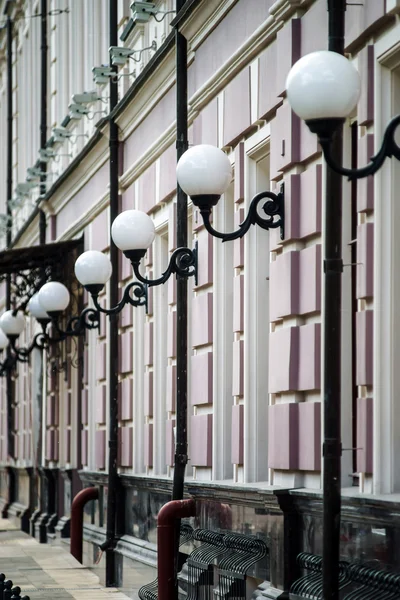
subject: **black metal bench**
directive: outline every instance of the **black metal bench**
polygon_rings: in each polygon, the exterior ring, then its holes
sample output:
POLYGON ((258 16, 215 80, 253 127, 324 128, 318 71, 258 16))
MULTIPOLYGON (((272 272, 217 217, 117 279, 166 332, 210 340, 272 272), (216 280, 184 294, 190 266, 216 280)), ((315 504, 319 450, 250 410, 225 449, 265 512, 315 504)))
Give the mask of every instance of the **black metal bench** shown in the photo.
MULTIPOLYGON (((353 564, 342 560, 339 564, 339 583, 341 600, 400 600, 400 574, 373 569, 363 564, 353 564)), ((307 553, 301 553, 297 558, 297 562, 300 568, 307 572, 291 586, 290 595, 290 600, 323 600, 322 583, 322 557, 307 553)))
POLYGON ((30 600, 29 596, 25 596, 21 597, 21 588, 17 586, 13 587, 13 582, 5 577, 4 573, 0 573, 0 600, 30 600))
MULTIPOLYGON (((184 536, 181 529, 180 546, 191 541, 200 543, 189 555, 181 571, 178 575, 179 591, 179 597, 188 600, 210 599, 214 597, 217 600, 246 600, 246 581, 249 573, 256 564, 268 555, 268 547, 265 541, 255 537, 241 534, 213 532, 205 529, 188 530, 184 536)), ((140 588, 138 595, 141 600, 157 600, 157 579, 155 581, 140 588)))

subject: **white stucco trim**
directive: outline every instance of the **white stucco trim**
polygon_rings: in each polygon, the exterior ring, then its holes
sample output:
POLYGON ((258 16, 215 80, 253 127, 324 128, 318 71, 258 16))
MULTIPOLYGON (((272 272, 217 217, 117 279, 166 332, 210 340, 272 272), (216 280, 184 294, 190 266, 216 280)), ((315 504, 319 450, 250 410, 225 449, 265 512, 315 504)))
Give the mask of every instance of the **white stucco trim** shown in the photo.
MULTIPOLYGON (((374 268, 374 408, 373 494, 393 493, 400 490, 400 471, 397 456, 400 421, 400 406, 398 400, 400 382, 398 377, 400 354, 397 341, 400 335, 400 324, 395 321, 399 297, 396 293, 398 275, 400 267, 400 254, 395 252, 400 210, 395 187, 394 172, 400 166, 393 160, 387 160, 381 170, 375 175, 374 184, 375 197, 374 268)), ((400 62, 400 22, 379 40, 375 46, 375 150, 380 147, 385 127, 392 116, 393 102, 392 68, 400 62)))

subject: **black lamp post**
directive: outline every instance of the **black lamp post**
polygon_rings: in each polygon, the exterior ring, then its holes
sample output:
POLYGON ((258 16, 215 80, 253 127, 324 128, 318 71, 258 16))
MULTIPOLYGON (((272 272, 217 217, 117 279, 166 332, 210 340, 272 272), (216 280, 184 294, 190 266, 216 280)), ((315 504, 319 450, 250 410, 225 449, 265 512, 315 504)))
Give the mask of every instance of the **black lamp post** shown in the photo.
POLYGON ((317 134, 327 164, 325 234, 325 289, 324 320, 325 330, 324 353, 324 433, 323 456, 323 594, 324 600, 339 600, 340 527, 341 495, 341 366, 341 277, 343 266, 341 251, 341 230, 342 224, 341 207, 342 175, 352 180, 372 175, 380 169, 387 157, 400 158, 400 149, 394 139, 395 130, 400 123, 400 116, 395 117, 387 127, 380 151, 372 158, 370 164, 360 169, 343 168, 342 163, 342 128, 346 119, 356 107, 360 94, 360 82, 358 73, 353 66, 344 56, 344 33, 346 0, 328 0, 329 22, 329 51, 316 52, 303 57, 294 65, 287 79, 287 95, 292 108, 307 124, 312 132, 317 134))

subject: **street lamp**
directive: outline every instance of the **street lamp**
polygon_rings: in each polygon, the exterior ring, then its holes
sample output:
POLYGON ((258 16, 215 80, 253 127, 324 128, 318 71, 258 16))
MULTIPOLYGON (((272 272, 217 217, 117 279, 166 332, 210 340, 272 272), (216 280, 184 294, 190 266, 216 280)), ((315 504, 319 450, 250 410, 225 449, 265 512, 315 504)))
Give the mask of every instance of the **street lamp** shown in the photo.
POLYGON ((112 270, 111 263, 107 256, 97 251, 87 251, 80 255, 75 264, 75 274, 78 280, 90 294, 97 310, 109 315, 119 313, 125 305, 139 306, 147 304, 147 287, 157 286, 166 282, 172 274, 187 278, 191 276, 197 277, 197 249, 179 248, 172 253, 168 267, 159 278, 151 280, 142 276, 139 269, 141 261, 154 240, 155 230, 153 220, 145 213, 138 210, 128 210, 123 212, 114 220, 111 231, 112 238, 115 244, 131 262, 133 271, 138 281, 132 282, 125 288, 122 299, 115 307, 107 309, 102 307, 98 301, 98 296, 105 284, 111 276, 112 270))
POLYGON ((368 166, 360 169, 349 169, 342 167, 342 132, 344 123, 354 110, 359 100, 361 88, 359 75, 354 67, 344 56, 344 42, 346 1, 328 1, 329 23, 329 50, 312 53, 301 58, 291 69, 286 81, 287 98, 294 112, 305 121, 311 131, 317 135, 327 164, 326 176, 324 266, 324 296, 323 319, 325 329, 324 342, 324 387, 323 394, 324 416, 323 467, 323 523, 322 576, 323 598, 334 600, 339 600, 340 556, 341 481, 341 458, 342 454, 341 431, 341 277, 343 269, 342 250, 342 218, 341 214, 342 196, 342 174, 352 180, 372 175, 381 167, 386 157, 400 158, 400 150, 394 140, 394 132, 400 121, 400 117, 393 118, 386 131, 381 149, 368 166))
POLYGON ((375 174, 382 166, 386 158, 396 157, 400 161, 400 149, 395 140, 395 133, 400 121, 400 115, 395 116, 389 123, 385 131, 381 147, 377 154, 371 158, 370 164, 358 169, 346 168, 336 163, 332 155, 332 143, 337 128, 341 126, 354 109, 359 99, 361 87, 359 74, 350 61, 343 56, 331 51, 322 51, 309 54, 300 59, 292 68, 287 79, 287 96, 294 112, 306 122, 312 132, 317 134, 326 162, 333 171, 352 180, 366 177, 375 174))
POLYGON ((91 308, 87 308, 78 316, 70 318, 64 330, 59 323, 59 318, 70 303, 70 295, 68 289, 60 282, 48 282, 35 294, 31 298, 27 307, 29 312, 39 323, 42 327, 42 332, 37 333, 28 347, 23 348, 17 347, 16 343, 25 326, 25 319, 23 313, 19 311, 7 310, 0 318, 0 350, 6 348, 9 343, 13 356, 13 366, 16 361, 23 362, 28 362, 30 353, 36 348, 42 350, 53 344, 65 341, 67 337, 81 335, 88 329, 99 328, 99 317, 98 312, 91 308), (47 332, 47 327, 51 322, 58 335, 52 336, 47 332))
POLYGON ((43 349, 46 345, 45 335, 41 333, 36 334, 28 348, 18 348, 16 345, 17 339, 22 332, 25 326, 25 319, 23 314, 19 311, 15 313, 13 310, 7 310, 0 318, 1 337, 0 342, 0 348, 5 349, 1 347, 1 338, 4 342, 4 337, 8 341, 13 354, 12 358, 13 367, 16 361, 23 362, 27 362, 30 354, 34 348, 43 349))
POLYGON ((210 223, 210 218, 213 208, 230 185, 232 178, 232 170, 229 158, 223 151, 216 147, 204 144, 191 147, 182 155, 177 165, 177 178, 180 186, 191 198, 193 203, 199 210, 206 228, 211 235, 226 241, 230 241, 242 237, 254 223, 265 229, 280 228, 281 239, 284 239, 284 191, 283 184, 278 194, 267 191, 255 195, 250 204, 248 214, 237 231, 230 233, 222 233, 214 229, 210 223), (259 206, 266 198, 267 200, 261 205, 264 215, 259 214, 259 206))
POLYGON ((59 337, 50 337, 46 332, 46 338, 49 343, 57 343, 65 340, 67 337, 83 335, 86 330, 99 328, 99 312, 91 308, 87 308, 82 311, 79 316, 70 317, 64 330, 59 323, 59 319, 70 303, 70 294, 65 285, 59 282, 50 281, 44 285, 40 289, 34 302, 32 311, 32 304, 30 308, 32 315, 35 316, 45 330, 48 323, 51 322, 59 337), (48 320, 43 316, 45 312, 48 316, 48 320))

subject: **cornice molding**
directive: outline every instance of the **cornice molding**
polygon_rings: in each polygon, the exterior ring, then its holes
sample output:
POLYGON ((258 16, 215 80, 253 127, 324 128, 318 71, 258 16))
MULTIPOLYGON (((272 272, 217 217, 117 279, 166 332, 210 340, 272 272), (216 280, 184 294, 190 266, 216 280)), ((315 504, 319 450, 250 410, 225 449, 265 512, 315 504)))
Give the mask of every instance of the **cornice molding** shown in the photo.
MULTIPOLYGON (((188 125, 192 124, 201 109, 214 99, 221 90, 225 88, 235 75, 253 60, 276 36, 277 32, 298 7, 301 0, 280 0, 271 7, 272 14, 237 50, 216 72, 189 100, 188 125)), ((174 54, 172 50, 153 75, 150 87, 144 86, 136 98, 133 108, 135 112, 128 118, 129 108, 118 118, 118 124, 122 128, 125 123, 126 128, 123 132, 125 140, 151 112, 159 101, 175 83, 175 73, 174 54), (168 65, 169 71, 167 80, 162 66, 168 65)), ((204 6, 204 2, 193 12, 182 30, 186 36, 195 31, 193 39, 189 39, 189 54, 188 64, 195 59, 195 53, 192 48, 197 48, 204 39, 232 7, 239 0, 226 0, 218 6, 218 10, 213 12, 213 8, 217 1, 213 1, 206 5, 209 15, 200 28, 197 21, 201 17, 204 21, 204 15, 200 8, 204 6)), ((176 122, 174 121, 165 131, 140 157, 135 163, 128 167, 120 179, 120 186, 122 191, 128 188, 175 140, 175 134, 176 122)))
MULTIPOLYGON (((201 109, 214 99, 241 70, 245 67, 270 44, 285 21, 289 19, 299 7, 309 4, 310 0, 277 0, 270 9, 270 15, 260 26, 189 100, 188 124, 191 125, 201 109)), ((146 78, 146 84, 140 87, 130 102, 116 116, 116 121, 120 129, 122 140, 127 139, 151 113, 163 97, 175 85, 175 51, 173 45, 146 78)), ((108 159, 108 122, 104 121, 100 128, 103 135, 64 181, 58 185, 54 191, 50 190, 46 200, 49 206, 45 209, 47 213, 59 213, 88 182, 98 169, 102 167, 108 159)), ((194 60, 196 50, 239 0, 203 0, 188 16, 180 28, 188 40, 189 51, 188 64, 194 60)), ((175 140, 175 130, 176 126, 175 121, 168 125, 163 134, 144 151, 138 160, 127 168, 120 179, 120 188, 123 193, 175 140)), ((73 235, 102 210, 108 205, 108 190, 84 216, 71 225, 60 238, 65 240, 67 235, 73 235)), ((26 239, 25 233, 21 239, 26 239)))

